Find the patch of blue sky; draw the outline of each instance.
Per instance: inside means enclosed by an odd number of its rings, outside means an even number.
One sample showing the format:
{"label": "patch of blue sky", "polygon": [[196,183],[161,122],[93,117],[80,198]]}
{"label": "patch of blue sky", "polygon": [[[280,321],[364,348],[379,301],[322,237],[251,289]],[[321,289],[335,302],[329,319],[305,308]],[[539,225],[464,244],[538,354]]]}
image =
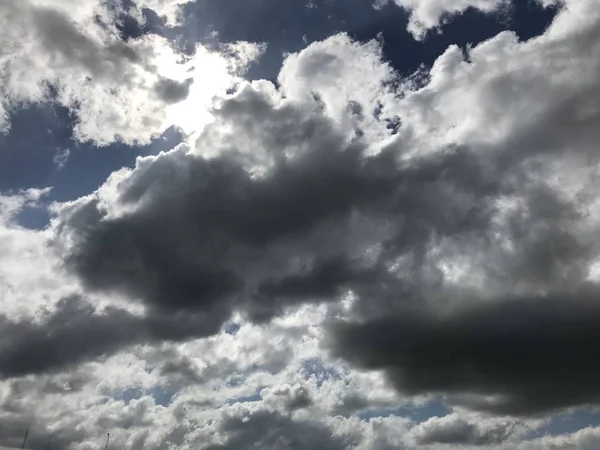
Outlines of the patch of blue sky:
{"label": "patch of blue sky", "polygon": [[29,106],[14,112],[11,116],[11,129],[9,135],[0,135],[0,193],[15,192],[23,189],[52,187],[51,191],[41,200],[42,207],[26,208],[17,218],[21,225],[28,228],[39,229],[44,228],[49,222],[49,213],[43,206],[55,201],[69,201],[92,192],[105,182],[111,173],[123,167],[134,167],[136,157],[152,154],[171,149],[183,140],[181,134],[174,128],[169,129],[149,145],[138,147],[134,147],[119,143],[99,148],[90,143],[78,143],[72,140],[73,121],[67,109],[49,103]]}
{"label": "patch of blue sky", "polygon": [[572,433],[588,427],[595,427],[600,426],[600,410],[592,408],[584,408],[558,414],[551,418],[547,425],[536,430],[527,437],[533,439],[545,436],[555,436]]}
{"label": "patch of blue sky", "polygon": [[512,30],[523,40],[540,35],[546,28],[556,14],[556,8],[544,8],[534,1],[515,1],[510,9],[487,15],[472,9],[451,19],[443,26],[442,33],[431,31],[425,40],[417,41],[406,30],[409,14],[391,2],[379,9],[372,8],[372,2],[361,0],[333,0],[312,2],[313,7],[307,7],[307,0],[266,0],[259,3],[242,0],[204,0],[187,4],[184,9],[185,24],[175,28],[158,27],[155,21],[151,22],[157,31],[172,40],[190,48],[197,42],[213,41],[215,32],[220,42],[234,42],[240,40],[269,43],[266,52],[257,64],[252,66],[247,75],[251,79],[263,78],[275,80],[286,53],[299,51],[312,42],[324,39],[339,32],[346,32],[352,37],[361,41],[367,41],[379,36],[384,40],[384,55],[401,74],[412,73],[423,64],[429,65],[453,43],[462,47],[484,41],[505,30]]}
{"label": "patch of blue sky", "polygon": [[432,417],[443,417],[449,414],[452,411],[440,401],[435,400],[422,405],[406,405],[394,408],[377,408],[365,410],[359,413],[358,415],[361,419],[366,420],[373,418],[394,416],[410,418],[414,423],[421,423]]}
{"label": "patch of blue sky", "polygon": [[250,395],[230,398],[226,400],[226,404],[230,405],[238,403],[251,403],[258,402],[262,400],[262,396],[259,394],[262,389],[258,389],[255,393]]}
{"label": "patch of blue sky", "polygon": [[174,391],[158,386],[159,387],[154,387],[147,390],[145,394],[152,396],[156,405],[159,405],[164,407],[168,407],[172,403],[174,398],[176,394]]}
{"label": "patch of blue sky", "polygon": [[343,373],[340,369],[330,365],[326,366],[320,358],[306,359],[302,364],[301,373],[307,379],[313,376],[316,378],[317,383],[317,387],[321,387],[324,382],[331,379],[338,380],[343,379]]}
{"label": "patch of blue sky", "polygon": [[233,322],[228,322],[223,325],[222,330],[223,333],[235,336],[241,327],[239,323]]}
{"label": "patch of blue sky", "polygon": [[141,399],[142,397],[149,396],[153,397],[155,404],[161,406],[168,407],[172,402],[176,393],[173,391],[160,386],[153,387],[146,390],[136,386],[132,386],[116,393],[112,396],[116,400],[122,400],[125,404],[129,404],[132,401]]}
{"label": "patch of blue sky", "polygon": [[144,391],[140,387],[132,386],[118,392],[116,392],[113,396],[114,399],[123,401],[125,404],[129,404],[131,401],[141,399],[144,395]]}

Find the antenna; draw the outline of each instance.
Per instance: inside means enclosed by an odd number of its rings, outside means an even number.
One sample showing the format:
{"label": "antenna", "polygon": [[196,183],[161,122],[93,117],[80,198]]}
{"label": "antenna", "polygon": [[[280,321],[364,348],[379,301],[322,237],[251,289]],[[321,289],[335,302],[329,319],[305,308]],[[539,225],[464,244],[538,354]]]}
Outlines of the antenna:
{"label": "antenna", "polygon": [[49,434],[47,445],[47,446],[46,450],[50,450],[50,444],[52,436],[52,434]]}
{"label": "antenna", "polygon": [[22,445],[21,450],[25,449],[25,447],[29,431],[31,426],[31,422],[30,422],[26,430],[23,441]]}
{"label": "antenna", "polygon": [[110,433],[107,433],[107,436],[105,448],[104,450],[107,450],[108,449],[108,445],[109,441]]}

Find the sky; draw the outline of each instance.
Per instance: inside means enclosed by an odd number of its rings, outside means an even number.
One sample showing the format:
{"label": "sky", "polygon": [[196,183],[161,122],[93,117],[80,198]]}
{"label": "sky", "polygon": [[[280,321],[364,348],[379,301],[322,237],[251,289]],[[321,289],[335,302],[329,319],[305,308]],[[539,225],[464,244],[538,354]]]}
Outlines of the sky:
{"label": "sky", "polygon": [[599,0],[6,0],[0,2],[0,449],[88,450],[107,447],[112,449],[185,450],[600,449],[600,248],[597,237],[600,230],[600,4]]}

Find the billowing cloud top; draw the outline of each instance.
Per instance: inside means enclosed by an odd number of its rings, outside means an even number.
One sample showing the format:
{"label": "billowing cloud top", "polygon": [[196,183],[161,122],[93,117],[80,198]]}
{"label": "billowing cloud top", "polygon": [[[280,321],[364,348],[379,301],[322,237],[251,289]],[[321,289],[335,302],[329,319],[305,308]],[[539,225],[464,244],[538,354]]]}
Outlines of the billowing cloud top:
{"label": "billowing cloud top", "polygon": [[[13,117],[23,105],[53,103],[67,109],[73,118],[73,140],[101,145],[150,143],[170,127],[178,127],[183,140],[171,150],[139,155],[132,167],[117,167],[103,184],[85,196],[49,203],[51,188],[4,192],[0,197],[0,405],[0,447],[15,448],[31,422],[30,448],[43,448],[49,436],[56,448],[89,449],[110,432],[113,446],[152,449],[181,448],[228,449],[254,448],[339,449],[446,448],[592,448],[600,443],[600,427],[592,426],[556,435],[551,427],[566,414],[593,413],[600,400],[600,365],[594,357],[600,346],[597,147],[600,140],[600,10],[595,1],[540,2],[539,8],[556,8],[556,15],[543,34],[525,41],[509,30],[465,48],[449,44],[433,63],[406,77],[386,59],[385,39],[358,40],[349,33],[337,33],[285,55],[280,70],[270,81],[243,79],[271,44],[262,42],[219,43],[219,33],[183,52],[178,41],[150,32],[124,39],[119,31],[125,16],[147,27],[150,20],[161,20],[165,31],[184,27],[189,2],[149,0],[137,3],[10,1],[2,4],[0,83],[3,131],[10,134]],[[491,15],[512,6],[505,0],[393,1],[408,12],[407,29],[419,40],[470,8]],[[23,216],[36,207],[48,210],[51,218],[43,230],[26,228]],[[44,398],[38,409],[32,398]]]}

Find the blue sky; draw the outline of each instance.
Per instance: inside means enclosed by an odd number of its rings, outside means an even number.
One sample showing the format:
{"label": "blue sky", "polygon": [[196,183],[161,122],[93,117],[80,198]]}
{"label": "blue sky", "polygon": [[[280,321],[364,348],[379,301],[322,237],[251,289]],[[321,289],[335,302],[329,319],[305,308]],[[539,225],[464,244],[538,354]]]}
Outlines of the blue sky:
{"label": "blue sky", "polygon": [[596,448],[600,447],[598,335],[600,272],[597,146],[600,138],[600,9],[594,0],[158,0],[8,0],[0,10],[0,94],[0,449],[20,448],[28,426],[27,449],[45,448],[49,435],[56,449],[84,449],[103,444],[107,432],[113,448],[158,449],[309,449]]}

